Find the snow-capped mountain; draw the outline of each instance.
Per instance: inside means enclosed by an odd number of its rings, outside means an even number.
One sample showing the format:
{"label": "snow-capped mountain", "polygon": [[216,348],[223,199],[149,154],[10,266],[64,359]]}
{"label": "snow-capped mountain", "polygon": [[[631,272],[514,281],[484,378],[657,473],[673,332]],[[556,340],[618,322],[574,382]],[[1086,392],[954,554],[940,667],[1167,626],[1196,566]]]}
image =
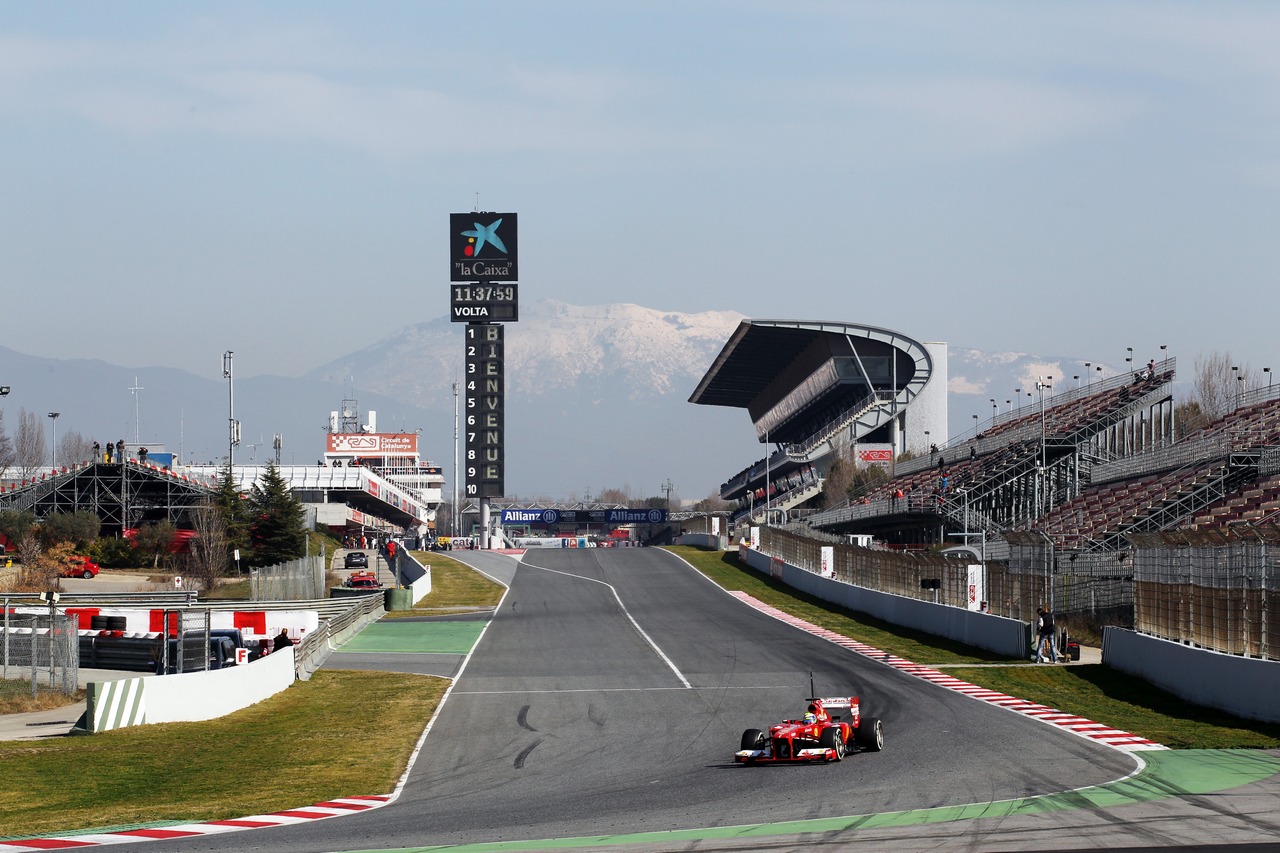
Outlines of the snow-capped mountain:
{"label": "snow-capped mountain", "polygon": [[[674,497],[696,501],[717,491],[719,484],[765,454],[743,410],[688,404],[688,397],[744,316],[734,311],[679,314],[628,304],[577,307],[548,299],[523,303],[519,322],[505,324],[507,491],[519,499],[575,499],[609,488],[628,489],[634,497],[659,496],[670,481]],[[266,461],[273,434],[283,434],[283,462],[307,465],[321,455],[328,416],[344,399],[355,398],[362,413],[377,410],[379,431],[420,431],[422,455],[440,464],[449,480],[453,480],[455,383],[462,371],[464,324],[439,319],[392,329],[383,341],[335,359],[301,377],[259,376],[235,381],[236,416],[242,423],[243,444],[236,452],[237,462]],[[226,453],[227,383],[173,369],[121,367],[98,361],[46,359],[0,349],[13,395],[3,401],[6,429],[13,435],[20,407],[29,411],[61,410],[59,430],[76,430],[89,440],[131,439],[138,428],[134,401],[120,390],[142,384],[141,439],[153,447],[162,444],[192,462],[219,461]],[[997,408],[1031,404],[1036,378],[1052,376],[1055,392],[1115,373],[1078,359],[992,352],[952,345],[949,357],[949,424],[953,437],[982,426]],[[920,331],[906,328],[902,332],[923,339]]]}
{"label": "snow-capped mountain", "polygon": [[[576,390],[599,383],[624,388],[632,399],[671,394],[687,396],[744,316],[735,312],[708,312],[697,314],[664,312],[631,304],[582,307],[548,299],[521,305],[521,321],[505,324],[504,337],[507,394],[535,397]],[[435,405],[452,392],[452,382],[460,376],[463,357],[463,325],[443,318],[401,328],[380,342],[309,372],[306,378],[347,383],[354,381],[356,388],[393,396],[416,405]]]}

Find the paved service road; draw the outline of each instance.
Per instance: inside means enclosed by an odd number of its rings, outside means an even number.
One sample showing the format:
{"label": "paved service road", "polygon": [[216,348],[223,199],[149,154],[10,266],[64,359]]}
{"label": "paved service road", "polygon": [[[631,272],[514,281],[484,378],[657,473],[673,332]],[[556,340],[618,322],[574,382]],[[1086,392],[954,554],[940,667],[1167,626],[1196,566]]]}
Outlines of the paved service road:
{"label": "paved service road", "polygon": [[[945,691],[778,622],[735,600],[668,553],[654,549],[529,551],[504,601],[450,695],[397,803],[369,813],[293,827],[167,842],[175,850],[298,850],[389,848],[641,832],[831,817],[1006,800],[1108,782],[1133,772],[1133,758],[1001,709]],[[884,718],[887,744],[884,753],[856,755],[835,765],[742,767],[730,762],[743,730],[802,714],[812,669],[819,694],[858,693],[865,713]]]}

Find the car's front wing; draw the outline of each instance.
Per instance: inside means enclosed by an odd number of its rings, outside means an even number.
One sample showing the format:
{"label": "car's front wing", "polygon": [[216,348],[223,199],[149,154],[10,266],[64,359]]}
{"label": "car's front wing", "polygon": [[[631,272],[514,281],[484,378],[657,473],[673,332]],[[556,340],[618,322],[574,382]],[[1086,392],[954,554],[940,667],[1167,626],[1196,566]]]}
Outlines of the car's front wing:
{"label": "car's front wing", "polygon": [[796,751],[795,755],[790,757],[776,757],[771,749],[751,750],[741,750],[734,754],[734,762],[739,763],[805,763],[815,761],[837,761],[839,757],[835,748],[804,748]]}

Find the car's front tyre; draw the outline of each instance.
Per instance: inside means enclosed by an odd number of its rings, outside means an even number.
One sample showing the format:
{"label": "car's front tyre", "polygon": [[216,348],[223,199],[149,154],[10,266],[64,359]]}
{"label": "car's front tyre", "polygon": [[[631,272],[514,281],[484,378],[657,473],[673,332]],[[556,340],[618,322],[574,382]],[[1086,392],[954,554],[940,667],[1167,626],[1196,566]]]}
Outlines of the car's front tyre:
{"label": "car's front tyre", "polygon": [[846,755],[846,745],[841,728],[838,726],[832,726],[820,732],[819,743],[820,748],[833,750],[835,754],[834,761],[839,761]]}

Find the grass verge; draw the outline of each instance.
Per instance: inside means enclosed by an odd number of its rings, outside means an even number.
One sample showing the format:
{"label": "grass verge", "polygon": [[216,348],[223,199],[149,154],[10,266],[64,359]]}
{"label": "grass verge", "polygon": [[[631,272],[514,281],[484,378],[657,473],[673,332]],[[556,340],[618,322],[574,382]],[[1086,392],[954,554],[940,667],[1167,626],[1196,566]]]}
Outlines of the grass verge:
{"label": "grass verge", "polygon": [[1197,749],[1236,748],[1280,749],[1280,725],[1247,720],[1189,703],[1142,680],[1100,665],[1037,666],[881,621],[808,596],[740,564],[736,552],[715,552],[684,546],[668,548],[725,589],[741,591],[797,617],[918,663],[930,665],[1006,662],[1009,666],[949,667],[948,674],[977,685],[1088,718],[1133,733],[1174,748]]}
{"label": "grass verge", "polygon": [[276,696],[227,717],[211,721],[142,726],[84,737],[0,743],[0,836],[31,835],[152,822],[216,820],[277,811],[343,796],[387,793],[394,787],[420,734],[447,688],[447,679],[404,674],[321,670]]}
{"label": "grass verge", "polygon": [[74,694],[65,694],[58,690],[52,689],[37,682],[36,695],[32,696],[30,680],[21,679],[0,679],[0,715],[18,714],[52,709],[83,701],[86,693],[80,689]]}
{"label": "grass verge", "polygon": [[411,610],[388,613],[386,618],[401,618],[451,614],[497,606],[506,588],[471,568],[439,552],[426,552],[416,551],[412,554],[422,563],[431,566],[432,591]]}

